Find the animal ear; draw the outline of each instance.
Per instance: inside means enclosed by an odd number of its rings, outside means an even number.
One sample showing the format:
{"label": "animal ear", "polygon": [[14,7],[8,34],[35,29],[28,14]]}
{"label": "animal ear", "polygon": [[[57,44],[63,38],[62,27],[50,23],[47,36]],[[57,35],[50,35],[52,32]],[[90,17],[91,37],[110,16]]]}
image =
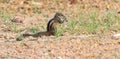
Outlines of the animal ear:
{"label": "animal ear", "polygon": [[57,11],[56,15],[59,14]]}
{"label": "animal ear", "polygon": [[58,11],[55,15],[55,17],[58,17],[59,15]]}
{"label": "animal ear", "polygon": [[56,12],[58,13],[54,14],[58,16],[60,13]]}
{"label": "animal ear", "polygon": [[58,12],[57,11],[55,15],[62,15],[62,13]]}

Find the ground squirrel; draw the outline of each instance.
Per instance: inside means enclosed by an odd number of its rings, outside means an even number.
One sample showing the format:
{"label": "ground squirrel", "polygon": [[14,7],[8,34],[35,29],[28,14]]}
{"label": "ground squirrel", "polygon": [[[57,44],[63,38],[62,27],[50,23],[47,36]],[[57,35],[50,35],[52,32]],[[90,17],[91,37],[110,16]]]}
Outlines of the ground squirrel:
{"label": "ground squirrel", "polygon": [[61,13],[56,13],[54,17],[55,18],[53,18],[48,22],[47,27],[47,31],[43,32],[39,32],[34,34],[23,34],[24,37],[29,36],[38,37],[44,35],[48,36],[53,35],[55,35],[57,30],[57,27],[55,27],[59,24],[63,24],[61,23],[67,22],[67,20],[65,16]]}

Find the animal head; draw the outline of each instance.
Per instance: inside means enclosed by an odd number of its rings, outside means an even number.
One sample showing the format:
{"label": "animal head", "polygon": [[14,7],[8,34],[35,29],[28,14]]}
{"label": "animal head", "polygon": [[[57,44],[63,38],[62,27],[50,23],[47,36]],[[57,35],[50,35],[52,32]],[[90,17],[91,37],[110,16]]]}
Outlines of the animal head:
{"label": "animal head", "polygon": [[56,21],[60,23],[68,22],[67,21],[67,20],[65,16],[61,13],[56,13],[54,18],[55,18]]}

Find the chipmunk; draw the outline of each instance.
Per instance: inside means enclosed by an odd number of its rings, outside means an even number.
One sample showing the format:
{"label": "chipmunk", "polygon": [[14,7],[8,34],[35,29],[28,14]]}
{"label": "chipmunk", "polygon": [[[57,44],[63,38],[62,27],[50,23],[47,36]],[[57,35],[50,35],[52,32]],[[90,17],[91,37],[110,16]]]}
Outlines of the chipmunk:
{"label": "chipmunk", "polygon": [[29,36],[37,37],[45,35],[46,36],[55,35],[57,30],[57,25],[59,24],[63,24],[61,23],[67,22],[67,20],[65,16],[61,13],[56,13],[54,17],[55,18],[53,18],[48,22],[47,27],[47,31],[43,32],[39,32],[34,34],[23,34],[24,37]]}

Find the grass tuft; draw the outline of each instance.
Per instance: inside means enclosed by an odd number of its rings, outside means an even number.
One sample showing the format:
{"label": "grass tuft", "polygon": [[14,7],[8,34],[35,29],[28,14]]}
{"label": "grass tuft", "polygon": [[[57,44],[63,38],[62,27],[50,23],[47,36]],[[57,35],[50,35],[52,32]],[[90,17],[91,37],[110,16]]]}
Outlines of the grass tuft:
{"label": "grass tuft", "polygon": [[35,7],[32,8],[32,9],[34,13],[41,14],[43,12],[41,10]]}
{"label": "grass tuft", "polygon": [[39,29],[36,25],[36,27],[32,27],[30,30],[33,32],[31,33],[36,33],[40,30]]}

